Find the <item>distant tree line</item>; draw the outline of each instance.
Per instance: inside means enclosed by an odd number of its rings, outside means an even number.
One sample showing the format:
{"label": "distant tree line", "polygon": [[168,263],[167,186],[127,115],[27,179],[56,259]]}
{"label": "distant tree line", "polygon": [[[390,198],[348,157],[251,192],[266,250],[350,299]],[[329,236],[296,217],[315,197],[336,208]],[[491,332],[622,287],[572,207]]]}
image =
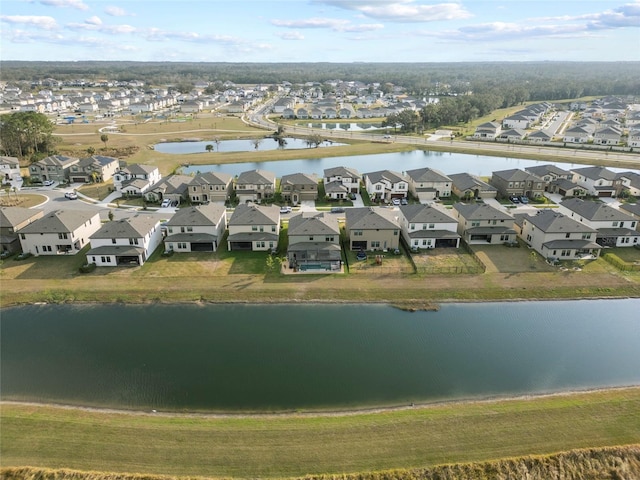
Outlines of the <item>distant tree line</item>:
{"label": "distant tree line", "polygon": [[36,161],[54,152],[56,141],[52,134],[54,126],[45,114],[33,112],[17,112],[0,116],[0,150],[3,155],[29,159],[32,161]]}

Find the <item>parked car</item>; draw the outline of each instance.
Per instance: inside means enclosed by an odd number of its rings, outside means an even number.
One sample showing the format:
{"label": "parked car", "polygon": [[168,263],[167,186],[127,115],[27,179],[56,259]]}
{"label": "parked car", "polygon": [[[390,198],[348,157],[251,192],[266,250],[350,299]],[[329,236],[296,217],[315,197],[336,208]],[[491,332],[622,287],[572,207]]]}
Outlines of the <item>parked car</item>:
{"label": "parked car", "polygon": [[408,199],[405,197],[404,196],[401,200],[401,205],[408,205]]}
{"label": "parked car", "polygon": [[359,261],[363,261],[367,259],[367,257],[366,252],[365,252],[361,250],[356,255],[356,259]]}
{"label": "parked car", "polygon": [[356,194],[354,193],[350,193],[349,196],[350,200],[356,200],[357,198]]}
{"label": "parked car", "polygon": [[333,213],[344,213],[345,211],[345,209],[341,207],[332,207],[330,212]]}
{"label": "parked car", "polygon": [[511,196],[510,198],[509,196],[510,201],[512,201],[514,203],[520,203],[520,201],[519,197],[515,196]]}
{"label": "parked car", "polygon": [[50,186],[54,185],[54,181],[49,180],[45,180],[43,183],[44,186]]}
{"label": "parked car", "polygon": [[392,200],[392,204],[395,206],[399,206],[401,204],[401,200],[397,198],[393,198]]}
{"label": "parked car", "polygon": [[169,199],[164,199],[161,204],[160,207],[162,208],[166,208],[171,206],[171,200]]}
{"label": "parked car", "polygon": [[66,193],[65,194],[65,198],[72,200],[74,200],[78,199],[78,197],[77,193],[73,192],[68,192]]}
{"label": "parked car", "polygon": [[529,201],[528,197],[524,196],[522,196],[519,198],[521,203],[524,204],[528,204],[529,202]]}
{"label": "parked car", "polygon": [[292,211],[292,207],[288,206],[282,206],[280,209],[280,213],[283,214],[291,213]]}

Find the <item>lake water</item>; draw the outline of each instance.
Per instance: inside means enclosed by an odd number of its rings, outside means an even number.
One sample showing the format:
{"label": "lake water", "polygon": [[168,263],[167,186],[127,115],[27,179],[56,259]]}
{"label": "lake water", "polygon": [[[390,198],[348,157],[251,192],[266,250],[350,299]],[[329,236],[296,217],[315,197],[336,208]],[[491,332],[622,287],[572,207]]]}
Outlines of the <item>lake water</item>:
{"label": "lake water", "polygon": [[24,306],[1,311],[1,399],[138,409],[258,411],[326,408],[335,409],[539,393],[640,384],[640,299],[542,302],[516,302],[473,304],[444,304],[439,311],[407,313],[384,305],[108,305],[104,306],[64,305]]}
{"label": "lake water", "polygon": [[[267,137],[261,138],[257,148],[253,140],[249,139],[225,140],[221,140],[217,145],[213,140],[203,141],[169,142],[158,143],[154,145],[154,150],[161,153],[176,154],[196,154],[198,153],[207,154],[207,145],[211,145],[213,148],[212,152],[241,152],[256,151],[256,152],[282,149],[299,149],[310,148],[305,139],[294,138],[288,137],[284,139],[286,143],[280,143],[274,138]],[[343,145],[345,144],[328,141],[324,141],[318,147],[327,147]]]}
{"label": "lake water", "polygon": [[[368,155],[350,156],[263,162],[249,162],[220,165],[194,165],[181,168],[183,174],[202,173],[210,171],[227,173],[233,176],[252,169],[264,169],[275,173],[277,177],[293,173],[301,173],[316,174],[322,177],[324,170],[331,167],[345,166],[353,168],[362,174],[387,169],[401,172],[425,167],[434,168],[446,174],[462,173],[464,172],[479,176],[491,176],[493,171],[512,169],[523,169],[534,165],[554,164],[565,170],[585,167],[586,165],[544,161],[443,152],[415,150],[408,152],[402,152]],[[609,168],[613,171],[625,171],[621,169]]]}

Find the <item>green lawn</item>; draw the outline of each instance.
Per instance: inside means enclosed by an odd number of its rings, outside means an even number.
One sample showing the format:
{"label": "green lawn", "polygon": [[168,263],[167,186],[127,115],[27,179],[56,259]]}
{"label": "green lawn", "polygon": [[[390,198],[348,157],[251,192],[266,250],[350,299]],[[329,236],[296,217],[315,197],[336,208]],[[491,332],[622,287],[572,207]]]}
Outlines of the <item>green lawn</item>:
{"label": "green lawn", "polygon": [[396,411],[330,416],[315,415],[225,417],[148,415],[108,413],[40,406],[2,405],[1,457],[3,466],[22,465],[101,471],[262,478],[300,476],[305,474],[357,472],[432,466],[437,464],[479,461],[531,454],[543,454],[577,448],[640,443],[640,387],[561,396],[474,403],[447,404]]}

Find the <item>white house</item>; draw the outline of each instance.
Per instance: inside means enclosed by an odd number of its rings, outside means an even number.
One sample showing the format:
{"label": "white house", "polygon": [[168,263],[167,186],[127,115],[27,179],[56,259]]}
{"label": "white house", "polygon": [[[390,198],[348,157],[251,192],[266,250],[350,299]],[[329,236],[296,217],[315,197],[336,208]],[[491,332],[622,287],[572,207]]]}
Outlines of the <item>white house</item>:
{"label": "white house", "polygon": [[600,167],[594,166],[575,169],[572,170],[573,176],[573,182],[584,188],[590,195],[601,197],[612,197],[616,195],[622,183],[615,173],[604,167]]}
{"label": "white house", "polygon": [[75,210],[56,210],[46,214],[41,218],[20,229],[19,237],[23,252],[28,252],[34,255],[75,255],[89,243],[89,237],[99,229],[101,225],[99,214],[95,211]]}
{"label": "white house", "polygon": [[98,230],[90,236],[91,248],[87,254],[87,263],[94,263],[98,266],[119,266],[142,265],[151,255],[162,242],[162,234],[160,226],[160,220],[154,216],[138,214],[132,217],[107,222]]}
{"label": "white house", "polygon": [[412,204],[400,206],[400,214],[399,219],[402,230],[402,236],[411,249],[429,249],[441,247],[450,247],[459,248],[460,236],[457,232],[458,224],[456,219],[439,206],[431,205]]}
{"label": "white house", "polygon": [[365,188],[371,199],[375,201],[389,201],[394,198],[406,198],[409,190],[409,182],[407,178],[401,174],[390,170],[383,170],[364,174]]}
{"label": "white house", "polygon": [[0,156],[0,179],[3,184],[9,183],[13,180],[20,176],[20,169],[19,162],[18,158],[14,157],[4,156]]}
{"label": "white house", "polygon": [[280,218],[279,207],[274,205],[268,206],[263,206],[252,204],[240,204],[235,209],[228,223],[228,228],[229,232],[227,240],[229,250],[262,251],[268,251],[277,248],[280,228]]}
{"label": "white house", "polygon": [[128,194],[137,195],[141,195],[147,191],[162,178],[158,168],[154,166],[141,164],[133,164],[117,170],[113,176],[115,189]]}
{"label": "white house", "polygon": [[[338,182],[338,184],[343,186],[347,193],[354,193],[358,194],[360,191],[360,182],[362,177],[356,169],[340,166],[337,167],[325,169],[323,173],[323,183],[325,186],[325,190],[328,185],[334,182]],[[337,199],[346,197],[337,197],[330,195],[329,196]]]}

